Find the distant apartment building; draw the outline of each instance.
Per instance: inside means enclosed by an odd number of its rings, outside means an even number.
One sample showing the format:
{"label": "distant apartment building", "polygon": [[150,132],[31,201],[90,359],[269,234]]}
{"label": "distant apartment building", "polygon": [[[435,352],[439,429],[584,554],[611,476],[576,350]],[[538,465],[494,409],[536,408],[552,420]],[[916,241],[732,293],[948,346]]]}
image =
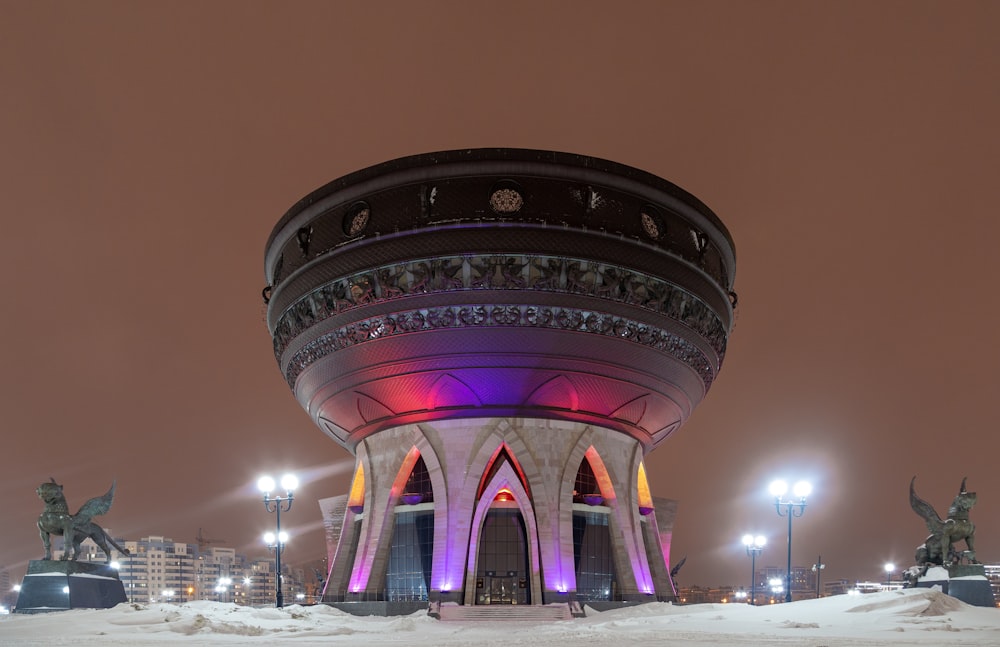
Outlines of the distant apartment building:
{"label": "distant apartment building", "polygon": [[998,606],[1000,606],[1000,564],[995,564],[993,565],[985,565],[986,576],[990,584],[994,598],[997,602]]}
{"label": "distant apartment building", "polygon": [[[754,580],[752,584],[755,602],[759,604],[767,604],[772,602],[783,602],[786,583],[786,569],[773,566],[766,566],[759,569],[753,574]],[[817,598],[818,573],[810,567],[792,566],[791,588],[793,600]],[[749,594],[750,587],[738,587],[742,592]],[[740,595],[740,600],[745,596]]]}
{"label": "distant apartment building", "polygon": [[732,586],[713,587],[692,586],[679,588],[677,594],[677,603],[684,604],[727,603],[740,601],[735,594],[736,590]]}
{"label": "distant apartment building", "polygon": [[835,579],[823,583],[823,595],[826,596],[841,595],[849,593],[854,587],[853,583],[847,579]]}
{"label": "distant apartment building", "polygon": [[[160,536],[151,536],[138,541],[118,542],[130,552],[129,556],[118,555],[120,576],[125,587],[127,598],[131,601],[143,603],[165,601],[183,602],[198,599],[195,576],[195,552],[190,545]],[[90,561],[104,561],[104,555],[98,550],[91,550],[88,545],[87,556]]]}
{"label": "distant apartment building", "polygon": [[[150,536],[135,541],[116,539],[118,543],[129,551],[129,555],[115,554],[119,569],[119,575],[129,601],[138,604],[165,602],[178,603],[196,600],[211,600],[249,606],[268,606],[274,604],[276,587],[274,559],[269,557],[249,558],[236,552],[234,548],[213,547],[200,550],[197,544],[178,542],[164,536]],[[286,601],[297,603],[312,603],[315,592],[307,596],[302,570],[283,567],[282,587]],[[106,556],[89,538],[82,545],[80,561],[104,563]],[[54,550],[54,559],[62,557],[62,550]]]}
{"label": "distant apartment building", "polygon": [[0,566],[0,613],[4,613],[10,610],[16,600],[16,593],[13,589],[9,572],[6,567]]}

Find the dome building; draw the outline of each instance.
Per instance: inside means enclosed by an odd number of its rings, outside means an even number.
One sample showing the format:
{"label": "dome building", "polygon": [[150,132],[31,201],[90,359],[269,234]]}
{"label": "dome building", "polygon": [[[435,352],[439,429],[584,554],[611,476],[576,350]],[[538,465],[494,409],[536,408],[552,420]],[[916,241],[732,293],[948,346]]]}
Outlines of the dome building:
{"label": "dome building", "polygon": [[321,431],[357,457],[350,492],[321,501],[331,547],[325,600],[411,600],[480,605],[673,599],[669,550],[676,503],[651,496],[642,459],[679,428],[705,396],[721,368],[734,313],[735,246],[723,223],[701,201],[668,181],[631,167],[580,155],[520,149],[476,149],[425,154],[394,160],[339,178],[304,197],[281,218],[266,244],[267,320],[277,362],[293,394]]}

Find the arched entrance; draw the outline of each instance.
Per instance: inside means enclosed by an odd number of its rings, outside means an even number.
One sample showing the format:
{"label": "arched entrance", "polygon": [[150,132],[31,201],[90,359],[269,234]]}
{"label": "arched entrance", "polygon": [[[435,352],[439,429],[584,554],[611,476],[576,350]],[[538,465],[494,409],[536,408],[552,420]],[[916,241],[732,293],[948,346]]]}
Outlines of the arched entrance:
{"label": "arched entrance", "polygon": [[508,490],[501,490],[494,499],[483,523],[478,544],[475,603],[486,605],[502,605],[531,604],[529,583],[529,560],[525,522],[522,513]]}

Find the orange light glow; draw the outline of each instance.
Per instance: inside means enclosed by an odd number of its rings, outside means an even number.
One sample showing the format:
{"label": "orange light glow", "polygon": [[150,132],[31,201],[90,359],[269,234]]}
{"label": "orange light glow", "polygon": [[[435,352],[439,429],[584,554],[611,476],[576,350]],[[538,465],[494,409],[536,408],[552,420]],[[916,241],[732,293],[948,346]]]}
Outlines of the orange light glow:
{"label": "orange light glow", "polygon": [[600,488],[600,493],[606,502],[614,500],[616,496],[612,480],[604,463],[596,449],[591,445],[585,453],[585,458],[589,463]]}
{"label": "orange light glow", "polygon": [[350,490],[348,506],[352,508],[363,508],[365,491],[365,478],[363,466],[359,460]]}
{"label": "orange light glow", "polygon": [[511,502],[515,500],[513,494],[510,490],[506,488],[501,488],[494,499],[494,501],[505,502]]}
{"label": "orange light glow", "polygon": [[640,508],[653,508],[653,505],[648,482],[644,465],[644,463],[640,462],[638,473],[638,504]]}

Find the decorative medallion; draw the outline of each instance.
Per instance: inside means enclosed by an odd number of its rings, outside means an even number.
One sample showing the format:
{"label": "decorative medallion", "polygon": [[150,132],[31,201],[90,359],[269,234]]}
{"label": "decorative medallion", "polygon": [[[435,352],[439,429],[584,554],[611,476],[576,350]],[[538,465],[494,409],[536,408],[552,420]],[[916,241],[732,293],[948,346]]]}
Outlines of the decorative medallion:
{"label": "decorative medallion", "polygon": [[642,208],[640,216],[643,232],[650,238],[654,240],[658,240],[664,235],[665,231],[664,221],[656,209],[648,205]]}
{"label": "decorative medallion", "polygon": [[351,206],[344,216],[343,225],[344,232],[349,236],[355,236],[361,234],[366,227],[369,221],[371,213],[370,208],[367,203],[359,202]]}
{"label": "decorative medallion", "polygon": [[519,186],[515,183],[511,181],[502,181],[495,185],[490,196],[490,205],[494,212],[501,215],[506,215],[516,213],[521,210],[524,204],[523,196]]}

